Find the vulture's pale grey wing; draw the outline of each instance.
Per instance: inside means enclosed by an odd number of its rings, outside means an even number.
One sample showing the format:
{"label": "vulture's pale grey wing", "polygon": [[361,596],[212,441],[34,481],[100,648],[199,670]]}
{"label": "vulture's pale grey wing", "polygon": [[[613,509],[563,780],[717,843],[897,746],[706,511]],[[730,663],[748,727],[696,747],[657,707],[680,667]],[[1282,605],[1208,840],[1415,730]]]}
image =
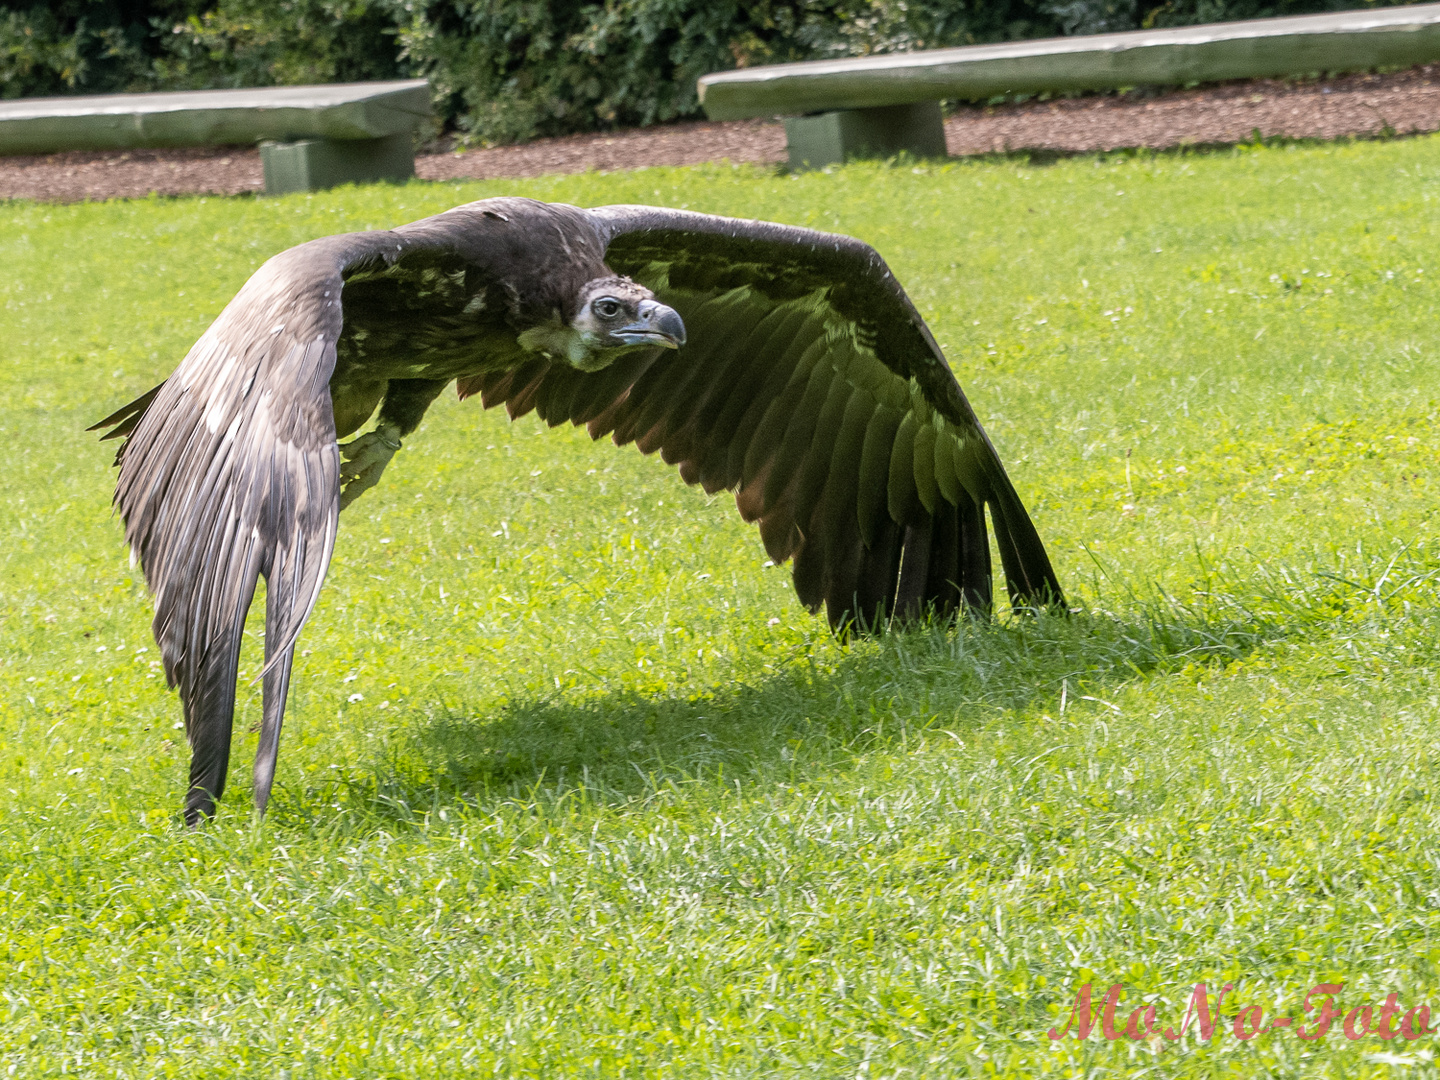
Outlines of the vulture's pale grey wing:
{"label": "vulture's pale grey wing", "polygon": [[793,556],[796,592],[812,610],[824,603],[831,625],[872,625],[893,613],[954,612],[962,603],[989,610],[992,578],[984,509],[988,506],[1012,601],[1018,605],[1063,604],[1062,591],[1037,533],[993,448],[925,324],[878,254],[859,240],[797,228],[634,205],[589,210],[611,267],[647,285],[685,319],[688,343],[678,351],[633,355],[592,374],[538,361],[512,372],[462,381],[461,394],[480,392],[487,407],[505,401],[513,416],[534,409],[552,425],[568,420],[677,464],[684,479],[711,492],[733,488],[744,519],[758,522],[767,551],[777,563]]}
{"label": "vulture's pale grey wing", "polygon": [[340,301],[345,271],[389,261],[402,246],[393,234],[376,232],[322,239],[282,252],[259,269],[198,341],[166,382],[101,423],[129,436],[121,448],[115,503],[124,519],[127,539],[154,595],[154,631],[171,685],[179,687],[193,756],[186,819],[210,812],[223,787],[228,758],[241,635],[259,575],[267,578],[265,706],[260,755],[275,754],[295,639],[314,605],[334,545],[338,508],[338,455],[329,387],[342,321]]}

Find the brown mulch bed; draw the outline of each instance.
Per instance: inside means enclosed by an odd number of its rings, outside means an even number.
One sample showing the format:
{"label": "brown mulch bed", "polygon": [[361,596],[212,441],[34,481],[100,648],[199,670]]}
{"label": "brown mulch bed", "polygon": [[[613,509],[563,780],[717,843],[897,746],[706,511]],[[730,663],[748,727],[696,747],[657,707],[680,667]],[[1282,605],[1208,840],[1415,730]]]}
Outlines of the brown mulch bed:
{"label": "brown mulch bed", "polygon": [[[1255,136],[1329,139],[1440,131],[1440,65],[1429,65],[1389,74],[1356,74],[1308,82],[1254,80],[1155,94],[1098,95],[1015,104],[962,107],[946,120],[947,150],[954,156],[1021,151],[1080,153],[1139,147],[1155,149],[1243,142]],[[416,174],[424,180],[509,178],[726,160],[770,165],[785,160],[785,133],[779,121],[705,122],[701,121],[600,134],[541,139],[523,145],[417,155]],[[0,157],[0,197],[60,202],[148,195],[257,193],[264,186],[257,149],[225,147]]]}
{"label": "brown mulch bed", "polygon": [[1440,67],[1437,63],[1388,74],[1355,74],[1308,82],[1257,80],[1220,84],[1146,97],[1138,94],[1094,96],[989,108],[965,108],[946,121],[947,148],[951,156],[1022,149],[1077,153],[1129,148],[1167,149],[1187,145],[1221,145],[1249,141],[1257,130],[1262,138],[1325,139],[1423,133],[1440,130]]}

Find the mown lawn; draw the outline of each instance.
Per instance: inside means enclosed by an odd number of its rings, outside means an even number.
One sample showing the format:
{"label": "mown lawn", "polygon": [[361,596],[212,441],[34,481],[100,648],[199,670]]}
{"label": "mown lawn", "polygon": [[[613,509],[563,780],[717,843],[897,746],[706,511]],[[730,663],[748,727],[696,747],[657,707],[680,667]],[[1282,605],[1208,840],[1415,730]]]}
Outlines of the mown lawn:
{"label": "mown lawn", "polygon": [[[1439,138],[1029,164],[867,165],[793,178],[725,166],[505,183],[381,187],[275,199],[148,200],[74,206],[0,205],[0,430],[6,441],[0,529],[0,1069],[8,1075],[364,1077],[528,1076],[1301,1076],[1434,1075],[1435,1036],[1300,1039],[1288,1028],[1239,1041],[1229,1025],[1244,1005],[1296,1018],[1313,984],[1344,983],[1340,1006],[1440,1004],[1440,824],[1436,751],[1440,469]],[[215,826],[193,835],[176,828],[189,754],[149,636],[149,606],[109,512],[110,453],[80,429],[159,380],[265,256],[307,237],[404,221],[502,192],[587,204],[643,200],[847,231],[879,247],[932,325],[1005,460],[1080,611],[1073,619],[1010,619],[841,646],[798,603],[726,497],[709,500],[637,452],[442,399],[376,490],[347,512],[327,588],[303,638],[271,816],[257,822],[248,805],[258,688],[243,692],[231,786]],[[1214,1039],[1047,1039],[1083,982],[1125,986],[1116,1023],[1153,1001],[1161,1028],[1178,1023],[1195,983],[1233,983]]]}

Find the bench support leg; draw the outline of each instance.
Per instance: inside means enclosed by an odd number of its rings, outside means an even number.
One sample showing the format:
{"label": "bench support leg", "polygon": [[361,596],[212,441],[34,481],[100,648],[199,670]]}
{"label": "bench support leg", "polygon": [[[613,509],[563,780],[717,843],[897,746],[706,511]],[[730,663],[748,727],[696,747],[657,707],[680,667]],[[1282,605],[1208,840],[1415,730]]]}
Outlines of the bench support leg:
{"label": "bench support leg", "polygon": [[347,183],[360,183],[385,180],[404,181],[414,177],[414,158],[412,137],[408,132],[382,138],[358,140],[332,140],[324,139],[261,143],[261,153],[266,193],[273,195],[299,191],[315,191]]}
{"label": "bench support leg", "polygon": [[933,101],[914,104],[829,112],[786,119],[786,133],[790,167],[795,170],[814,169],[860,157],[889,157],[903,151],[922,158],[945,157],[946,151],[940,102]]}

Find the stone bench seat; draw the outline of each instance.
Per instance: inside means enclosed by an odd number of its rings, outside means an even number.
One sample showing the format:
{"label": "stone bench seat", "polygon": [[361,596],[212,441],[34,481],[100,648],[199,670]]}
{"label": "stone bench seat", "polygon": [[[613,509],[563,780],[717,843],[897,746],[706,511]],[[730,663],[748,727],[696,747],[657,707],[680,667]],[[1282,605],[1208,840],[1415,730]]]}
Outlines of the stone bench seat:
{"label": "stone bench seat", "polygon": [[787,137],[791,167],[819,167],[855,156],[888,156],[905,150],[920,156],[944,156],[945,147],[939,102],[943,99],[982,100],[1001,94],[1108,90],[1147,85],[1170,85],[1414,65],[1440,59],[1440,2],[1411,6],[1017,42],[755,67],[706,75],[699,80],[700,101],[711,120],[726,120],[787,115]]}
{"label": "stone bench seat", "polygon": [[348,182],[409,179],[414,175],[413,137],[431,116],[430,91],[426,79],[385,82],[23,99],[0,101],[0,154],[42,154],[73,150],[99,150],[187,146],[260,144],[267,193],[317,189]]}

